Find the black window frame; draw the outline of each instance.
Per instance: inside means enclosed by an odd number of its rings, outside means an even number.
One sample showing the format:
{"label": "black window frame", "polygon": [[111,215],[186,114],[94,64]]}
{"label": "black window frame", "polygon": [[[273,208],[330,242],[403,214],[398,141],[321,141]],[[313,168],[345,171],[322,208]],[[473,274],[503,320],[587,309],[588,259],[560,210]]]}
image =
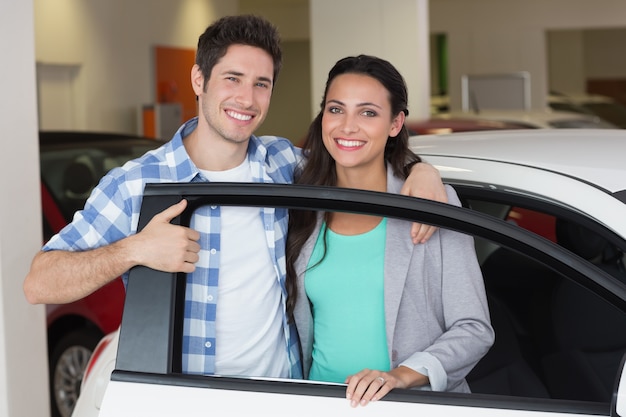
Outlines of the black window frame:
{"label": "black window frame", "polygon": [[[204,183],[183,184],[148,184],[145,189],[138,230],[142,229],[155,214],[184,198],[190,203],[184,213],[171,222],[175,224],[188,225],[193,210],[202,205],[222,205],[289,208],[294,209],[347,211],[398,218],[440,226],[490,240],[510,249],[529,255],[589,289],[626,313],[626,285],[616,282],[610,275],[544,238],[494,217],[460,207],[399,195],[333,187],[315,187],[284,184]],[[345,390],[342,386],[300,384],[295,382],[249,380],[245,378],[211,377],[180,374],[181,348],[172,342],[182,338],[182,308],[184,296],[184,274],[173,274],[152,270],[146,267],[134,267],[130,273],[115,369],[112,375],[112,380],[148,383],[293,394],[345,397]],[[445,404],[449,405],[604,415],[609,415],[608,404],[561,400],[512,397],[478,394],[463,394],[424,392],[412,390],[394,390],[384,399],[394,401]]]}

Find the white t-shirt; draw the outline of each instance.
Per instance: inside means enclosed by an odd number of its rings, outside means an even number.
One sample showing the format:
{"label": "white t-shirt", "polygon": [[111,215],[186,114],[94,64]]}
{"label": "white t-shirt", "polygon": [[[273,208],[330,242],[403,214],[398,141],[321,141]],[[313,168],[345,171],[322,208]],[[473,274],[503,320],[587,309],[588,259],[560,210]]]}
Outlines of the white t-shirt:
{"label": "white t-shirt", "polygon": [[[259,207],[243,207],[221,206],[221,252],[216,319],[216,374],[225,375],[288,377],[289,367],[286,344],[283,330],[281,290],[273,263],[269,253]],[[210,182],[253,182],[248,158],[239,167],[225,171],[200,171]]]}

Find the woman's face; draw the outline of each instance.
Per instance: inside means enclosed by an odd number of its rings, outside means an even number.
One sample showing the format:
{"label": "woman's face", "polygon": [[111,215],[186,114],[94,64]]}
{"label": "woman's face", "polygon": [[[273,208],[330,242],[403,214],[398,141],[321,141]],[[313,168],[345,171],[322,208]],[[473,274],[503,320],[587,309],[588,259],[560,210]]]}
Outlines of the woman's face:
{"label": "woman's face", "polygon": [[325,147],[334,159],[338,168],[370,168],[374,166],[378,168],[384,167],[384,150],[388,137],[395,137],[400,131],[404,122],[404,112],[392,116],[388,91],[379,81],[367,75],[346,73],[336,77],[329,86],[322,118],[322,136]]}

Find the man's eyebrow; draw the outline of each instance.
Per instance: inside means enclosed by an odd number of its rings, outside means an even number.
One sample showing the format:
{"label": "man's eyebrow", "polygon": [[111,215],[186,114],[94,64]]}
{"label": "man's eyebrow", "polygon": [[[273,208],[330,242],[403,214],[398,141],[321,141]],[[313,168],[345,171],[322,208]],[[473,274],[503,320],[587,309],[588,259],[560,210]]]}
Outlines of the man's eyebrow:
{"label": "man's eyebrow", "polygon": [[270,84],[271,86],[273,83],[273,82],[271,78],[265,77],[258,77],[257,80],[260,81],[266,82]]}
{"label": "man's eyebrow", "polygon": [[226,70],[222,72],[222,75],[227,75],[242,76],[245,74],[243,73],[238,71],[232,70]]}
{"label": "man's eyebrow", "polygon": [[[245,74],[239,71],[233,70],[227,70],[222,73],[222,75],[231,75],[241,77],[245,75]],[[266,83],[272,84],[272,78],[262,76],[257,78],[257,81],[268,82]]]}

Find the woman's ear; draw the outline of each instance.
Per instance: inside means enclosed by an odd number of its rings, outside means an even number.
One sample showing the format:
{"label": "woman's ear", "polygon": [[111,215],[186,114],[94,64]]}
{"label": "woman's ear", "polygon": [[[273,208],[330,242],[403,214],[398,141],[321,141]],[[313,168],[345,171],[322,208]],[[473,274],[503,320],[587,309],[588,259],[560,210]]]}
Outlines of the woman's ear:
{"label": "woman's ear", "polygon": [[204,90],[204,77],[200,68],[197,64],[194,64],[191,70],[191,82],[193,90],[196,96],[200,96]]}
{"label": "woman's ear", "polygon": [[390,129],[389,137],[396,137],[400,132],[404,124],[405,120],[405,113],[402,111],[396,115],[392,121],[392,123]]}

